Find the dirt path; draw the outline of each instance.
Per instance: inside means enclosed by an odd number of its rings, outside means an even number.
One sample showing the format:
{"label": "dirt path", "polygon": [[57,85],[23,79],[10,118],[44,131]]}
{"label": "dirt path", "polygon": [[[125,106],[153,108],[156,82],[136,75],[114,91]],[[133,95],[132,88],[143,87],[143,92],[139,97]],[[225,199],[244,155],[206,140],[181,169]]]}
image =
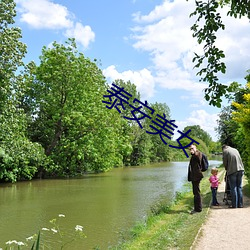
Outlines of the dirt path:
{"label": "dirt path", "polygon": [[243,208],[231,209],[223,202],[225,190],[225,182],[223,181],[218,189],[218,201],[221,205],[218,207],[211,207],[208,212],[208,216],[207,220],[202,227],[191,249],[196,250],[209,250],[213,249],[220,250],[218,249],[243,250],[250,250],[250,199],[244,196],[244,201],[243,199],[244,206]]}

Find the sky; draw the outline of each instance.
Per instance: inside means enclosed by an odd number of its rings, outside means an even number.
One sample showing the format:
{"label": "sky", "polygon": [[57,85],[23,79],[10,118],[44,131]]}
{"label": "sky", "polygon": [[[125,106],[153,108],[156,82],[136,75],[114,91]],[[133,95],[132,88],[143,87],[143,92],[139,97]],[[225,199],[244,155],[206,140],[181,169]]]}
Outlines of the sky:
{"label": "sky", "polygon": [[[202,52],[202,48],[193,37],[190,28],[196,19],[188,17],[195,9],[194,0],[93,0],[89,1],[79,0],[16,0],[17,8],[16,25],[22,29],[22,41],[27,44],[28,52],[24,61],[28,63],[32,60],[39,64],[39,58],[43,46],[50,46],[54,40],[63,44],[69,37],[75,37],[79,51],[92,60],[96,59],[99,67],[110,84],[116,79],[121,79],[134,83],[141,95],[141,101],[147,101],[151,103],[166,103],[171,110],[171,119],[176,121],[179,131],[187,126],[198,125],[204,130],[209,133],[215,142],[218,138],[214,129],[217,125],[218,115],[221,109],[209,105],[204,99],[204,89],[207,83],[201,83],[196,75],[197,71],[193,66],[192,60],[194,52],[198,53]],[[247,18],[237,19],[227,16],[227,7],[220,11],[227,29],[218,33],[217,44],[226,54],[225,62],[228,68],[226,74],[219,76],[222,83],[227,84],[236,81],[245,85],[245,77],[250,66],[250,22]],[[222,105],[229,105],[226,101]]]}

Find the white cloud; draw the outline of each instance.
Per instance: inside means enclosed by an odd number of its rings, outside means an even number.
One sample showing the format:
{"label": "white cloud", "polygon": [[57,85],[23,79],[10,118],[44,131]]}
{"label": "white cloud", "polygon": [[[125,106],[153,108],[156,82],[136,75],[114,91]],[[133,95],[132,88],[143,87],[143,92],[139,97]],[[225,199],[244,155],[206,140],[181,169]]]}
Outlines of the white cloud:
{"label": "white cloud", "polygon": [[139,13],[134,14],[134,20],[139,23],[133,30],[134,33],[133,38],[135,41],[134,48],[149,52],[153,63],[153,68],[155,71],[155,83],[163,88],[184,90],[191,92],[195,95],[201,94],[203,89],[207,86],[203,84],[194,83],[195,75],[193,68],[192,59],[194,48],[197,46],[195,41],[192,37],[190,29],[192,22],[189,16],[194,7],[193,5],[188,2],[180,0],[177,0],[172,2],[166,1],[161,5],[157,6],[149,14],[144,16]]}
{"label": "white cloud", "polygon": [[114,65],[113,65],[103,70],[103,72],[104,76],[110,80],[111,82],[117,79],[121,79],[125,81],[129,81],[137,86],[137,90],[139,91],[141,95],[141,99],[147,99],[151,97],[154,93],[154,79],[149,70],[145,68],[139,71],[134,71],[130,70],[119,73]]}
{"label": "white cloud", "polygon": [[85,48],[89,46],[90,42],[93,42],[95,38],[95,34],[89,25],[84,26],[84,25],[78,22],[75,22],[75,18],[73,14],[64,6],[59,4],[54,3],[48,0],[38,0],[34,1],[30,0],[17,0],[18,10],[21,14],[20,20],[25,23],[26,23],[31,27],[37,29],[63,30],[64,30],[63,34],[67,37],[73,38]]}
{"label": "white cloud", "polygon": [[156,6],[154,10],[149,13],[149,15],[144,15],[144,16],[139,12],[138,12],[133,15],[134,19],[134,21],[139,22],[153,22],[165,17],[171,10],[172,9],[174,5],[169,3],[168,1],[165,1],[162,5]]}
{"label": "white cloud", "polygon": [[[171,89],[182,89],[196,95],[199,91],[200,96],[203,97],[203,90],[207,85],[203,83],[198,83],[198,78],[196,77],[197,69],[193,69],[194,65],[192,62],[194,52],[202,53],[202,48],[192,36],[191,26],[194,22],[195,18],[189,18],[190,13],[195,10],[194,1],[173,0],[175,1],[165,0],[162,5],[156,6],[150,13],[143,15],[139,12],[133,15],[134,21],[138,24],[131,30],[133,31],[134,47],[135,49],[149,52],[154,67],[150,67],[156,71],[151,74],[155,74],[155,85],[159,85],[164,88]],[[249,58],[250,52],[250,27],[248,18],[236,19],[232,17],[227,17],[227,8],[221,11],[223,21],[226,26],[226,30],[219,33],[217,43],[220,48],[225,51],[226,56],[225,60],[228,67],[227,74],[221,76],[221,81],[228,81],[230,79],[234,80],[243,79],[246,74],[246,70],[250,68],[250,62]]]}
{"label": "white cloud", "polygon": [[71,19],[73,15],[68,11],[66,7],[59,4],[56,4],[47,0],[38,0],[34,1],[30,0],[18,0],[17,2],[21,11],[21,21],[26,23],[33,28],[40,29],[59,29],[72,27],[73,23]]}
{"label": "white cloud", "polygon": [[223,76],[226,80],[231,79],[231,81],[237,80],[246,76],[246,70],[250,69],[250,62],[249,58],[250,52],[250,25],[248,17],[243,17],[240,19],[236,19],[232,17],[226,15],[228,9],[224,8],[221,12],[223,16],[223,21],[225,24],[225,30],[219,32],[218,37],[216,44],[220,48],[224,51],[226,56],[225,60],[227,67],[227,71],[225,76]]}
{"label": "white cloud", "polygon": [[90,26],[83,26],[81,23],[77,22],[73,28],[67,30],[65,34],[68,37],[73,37],[77,40],[76,41],[83,45],[83,47],[87,48],[91,42],[95,40],[95,34],[92,30]]}

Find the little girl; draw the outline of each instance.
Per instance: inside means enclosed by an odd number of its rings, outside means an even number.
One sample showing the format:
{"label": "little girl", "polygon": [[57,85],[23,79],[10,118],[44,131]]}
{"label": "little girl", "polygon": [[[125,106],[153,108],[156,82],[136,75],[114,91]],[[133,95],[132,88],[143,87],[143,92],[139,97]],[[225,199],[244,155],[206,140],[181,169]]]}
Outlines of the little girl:
{"label": "little girl", "polygon": [[219,204],[217,200],[217,193],[218,185],[220,184],[219,180],[217,176],[218,172],[218,169],[216,168],[212,168],[211,171],[211,175],[209,179],[210,183],[211,183],[212,199],[212,205],[215,206],[219,206]]}

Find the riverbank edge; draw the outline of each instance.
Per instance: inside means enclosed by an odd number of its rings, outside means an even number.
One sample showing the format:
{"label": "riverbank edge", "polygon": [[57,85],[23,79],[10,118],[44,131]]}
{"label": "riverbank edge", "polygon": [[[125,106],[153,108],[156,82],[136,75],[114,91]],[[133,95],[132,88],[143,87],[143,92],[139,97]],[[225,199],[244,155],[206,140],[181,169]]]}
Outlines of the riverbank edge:
{"label": "riverbank edge", "polygon": [[[190,249],[196,241],[199,236],[200,229],[206,220],[209,212],[211,201],[211,195],[210,184],[208,180],[209,176],[205,176],[201,182],[201,188],[203,207],[203,211],[199,214],[189,215],[193,207],[193,196],[190,183],[185,184],[181,192],[177,192],[174,200],[169,205],[159,204],[157,209],[151,209],[151,212],[144,222],[139,222],[122,238],[117,246],[109,248],[115,250],[133,250],[144,249],[142,250],[151,249],[159,250],[168,249]],[[219,170],[219,177],[221,182],[223,181],[225,170],[220,167]]]}

